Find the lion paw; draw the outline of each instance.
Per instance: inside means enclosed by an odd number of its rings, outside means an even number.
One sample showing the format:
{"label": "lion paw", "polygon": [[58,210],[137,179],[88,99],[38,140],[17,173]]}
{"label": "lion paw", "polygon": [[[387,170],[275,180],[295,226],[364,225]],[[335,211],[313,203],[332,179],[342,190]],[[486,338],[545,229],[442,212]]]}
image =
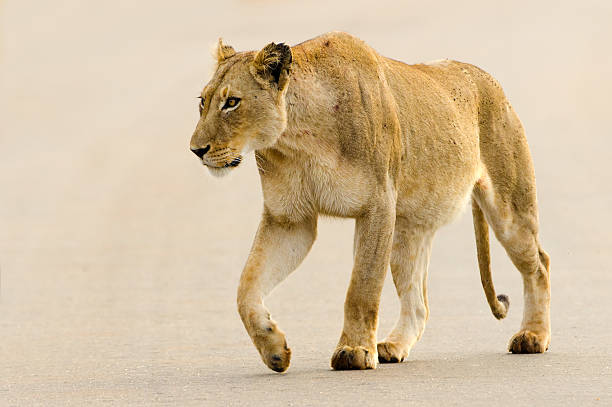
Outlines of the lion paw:
{"label": "lion paw", "polygon": [[521,354],[542,353],[548,350],[549,339],[547,334],[536,334],[535,332],[527,330],[522,330],[515,334],[511,339],[509,343],[508,350],[515,354]]}
{"label": "lion paw", "polygon": [[409,353],[409,349],[405,346],[400,343],[396,342],[381,342],[377,344],[378,355],[378,359],[380,363],[396,363],[401,362],[407,357]]}
{"label": "lion paw", "polygon": [[336,349],[331,360],[331,367],[335,370],[353,370],[374,369],[377,367],[376,352],[367,349],[361,346],[351,347],[346,345]]}
{"label": "lion paw", "polygon": [[261,333],[254,338],[254,341],[264,363],[271,369],[281,373],[286,371],[290,365],[291,355],[291,350],[288,348],[284,333],[277,327],[275,323],[271,323],[270,326],[265,329],[264,333]]}
{"label": "lion paw", "polygon": [[285,372],[288,368],[290,364],[291,356],[291,350],[288,348],[286,342],[283,348],[272,352],[268,352],[266,355],[262,355],[262,358],[265,364],[271,369],[275,371],[280,373]]}

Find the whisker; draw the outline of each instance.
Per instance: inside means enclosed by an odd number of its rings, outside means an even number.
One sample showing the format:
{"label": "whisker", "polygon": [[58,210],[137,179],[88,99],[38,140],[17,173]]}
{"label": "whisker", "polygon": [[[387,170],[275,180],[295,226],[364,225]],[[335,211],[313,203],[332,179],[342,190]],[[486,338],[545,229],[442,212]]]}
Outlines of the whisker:
{"label": "whisker", "polygon": [[266,172],[263,167],[262,167],[257,159],[259,157],[260,157],[258,152],[256,150],[255,153],[255,162],[258,169],[261,173],[265,173]]}

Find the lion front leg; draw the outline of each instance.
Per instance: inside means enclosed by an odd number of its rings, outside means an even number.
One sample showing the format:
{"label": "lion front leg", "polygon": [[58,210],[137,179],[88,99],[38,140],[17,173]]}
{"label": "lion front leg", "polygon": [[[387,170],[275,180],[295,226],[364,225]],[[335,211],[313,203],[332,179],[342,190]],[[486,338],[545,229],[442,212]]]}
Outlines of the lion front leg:
{"label": "lion front leg", "polygon": [[286,371],[290,363],[291,352],[287,345],[284,334],[273,320],[263,302],[264,298],[300,264],[309,251],[316,236],[316,217],[300,222],[282,222],[277,220],[265,210],[249,256],[241,277],[237,297],[238,308],[243,324],[266,365],[271,369],[278,372]]}
{"label": "lion front leg", "polygon": [[355,234],[355,262],[344,308],[344,326],[339,342],[331,360],[331,367],[336,370],[359,369],[376,369],[378,359],[377,354],[376,333],[378,322],[378,311],[381,292],[389,259],[395,214],[395,205],[392,199],[388,199],[369,209],[366,214],[356,219]]}

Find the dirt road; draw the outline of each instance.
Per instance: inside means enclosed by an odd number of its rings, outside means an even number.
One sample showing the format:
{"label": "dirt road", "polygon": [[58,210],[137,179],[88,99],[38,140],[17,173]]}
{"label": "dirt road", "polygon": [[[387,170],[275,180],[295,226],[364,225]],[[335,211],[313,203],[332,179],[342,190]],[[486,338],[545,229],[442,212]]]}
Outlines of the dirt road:
{"label": "dirt road", "polygon": [[[612,7],[604,1],[558,2],[453,2],[437,4],[378,1],[375,8],[361,1],[322,2],[234,1],[212,6],[193,0],[165,4],[143,1],[68,1],[44,2],[4,0],[1,9],[0,176],[0,406],[46,405],[409,405],[612,405],[612,275],[610,267],[611,137],[610,123]],[[553,341],[548,354],[519,356],[505,354],[507,341],[518,328],[522,312],[521,278],[496,242],[492,254],[496,290],[509,295],[512,303],[508,318],[500,323],[491,316],[479,282],[470,212],[437,234],[430,271],[430,319],[427,330],[407,362],[362,372],[331,372],[328,362],[341,330],[343,302],[351,268],[352,220],[322,220],[316,245],[304,264],[266,302],[286,334],[294,355],[289,373],[279,376],[264,366],[240,322],[234,301],[237,284],[263,206],[253,157],[226,179],[212,179],[187,149],[197,118],[197,96],[213,68],[209,47],[221,35],[238,50],[257,49],[272,41],[295,44],[329,30],[345,30],[362,38],[383,54],[409,63],[449,57],[473,63],[497,76],[525,125],[537,172],[542,244],[552,257]],[[398,317],[398,304],[389,275],[383,293],[379,338],[384,336]]]}

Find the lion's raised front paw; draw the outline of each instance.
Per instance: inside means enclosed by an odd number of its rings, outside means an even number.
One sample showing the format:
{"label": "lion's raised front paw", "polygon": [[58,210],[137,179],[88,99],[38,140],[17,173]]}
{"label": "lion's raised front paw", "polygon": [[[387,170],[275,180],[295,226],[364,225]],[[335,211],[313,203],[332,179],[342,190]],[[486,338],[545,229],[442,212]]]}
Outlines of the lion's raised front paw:
{"label": "lion's raised front paw", "polygon": [[279,329],[274,322],[270,322],[269,326],[254,338],[254,342],[259,352],[264,363],[271,369],[277,372],[284,372],[289,368],[291,357],[291,350],[288,348],[284,333]]}
{"label": "lion's raised front paw", "polygon": [[335,370],[353,370],[374,369],[377,367],[376,352],[367,349],[361,346],[351,347],[346,345],[336,349],[331,360],[331,367]]}
{"label": "lion's raised front paw", "polygon": [[268,352],[264,356],[262,353],[262,358],[265,364],[271,369],[275,371],[280,373],[285,372],[288,368],[290,364],[291,356],[291,351],[285,343],[283,349],[278,349]]}
{"label": "lion's raised front paw", "polygon": [[542,353],[548,350],[549,342],[549,336],[546,334],[538,334],[529,330],[522,330],[515,334],[511,339],[509,343],[508,350],[515,354],[521,354]]}
{"label": "lion's raised front paw", "polygon": [[409,352],[409,347],[397,342],[381,342],[377,344],[378,356],[378,361],[381,363],[396,363],[401,362],[408,356]]}

